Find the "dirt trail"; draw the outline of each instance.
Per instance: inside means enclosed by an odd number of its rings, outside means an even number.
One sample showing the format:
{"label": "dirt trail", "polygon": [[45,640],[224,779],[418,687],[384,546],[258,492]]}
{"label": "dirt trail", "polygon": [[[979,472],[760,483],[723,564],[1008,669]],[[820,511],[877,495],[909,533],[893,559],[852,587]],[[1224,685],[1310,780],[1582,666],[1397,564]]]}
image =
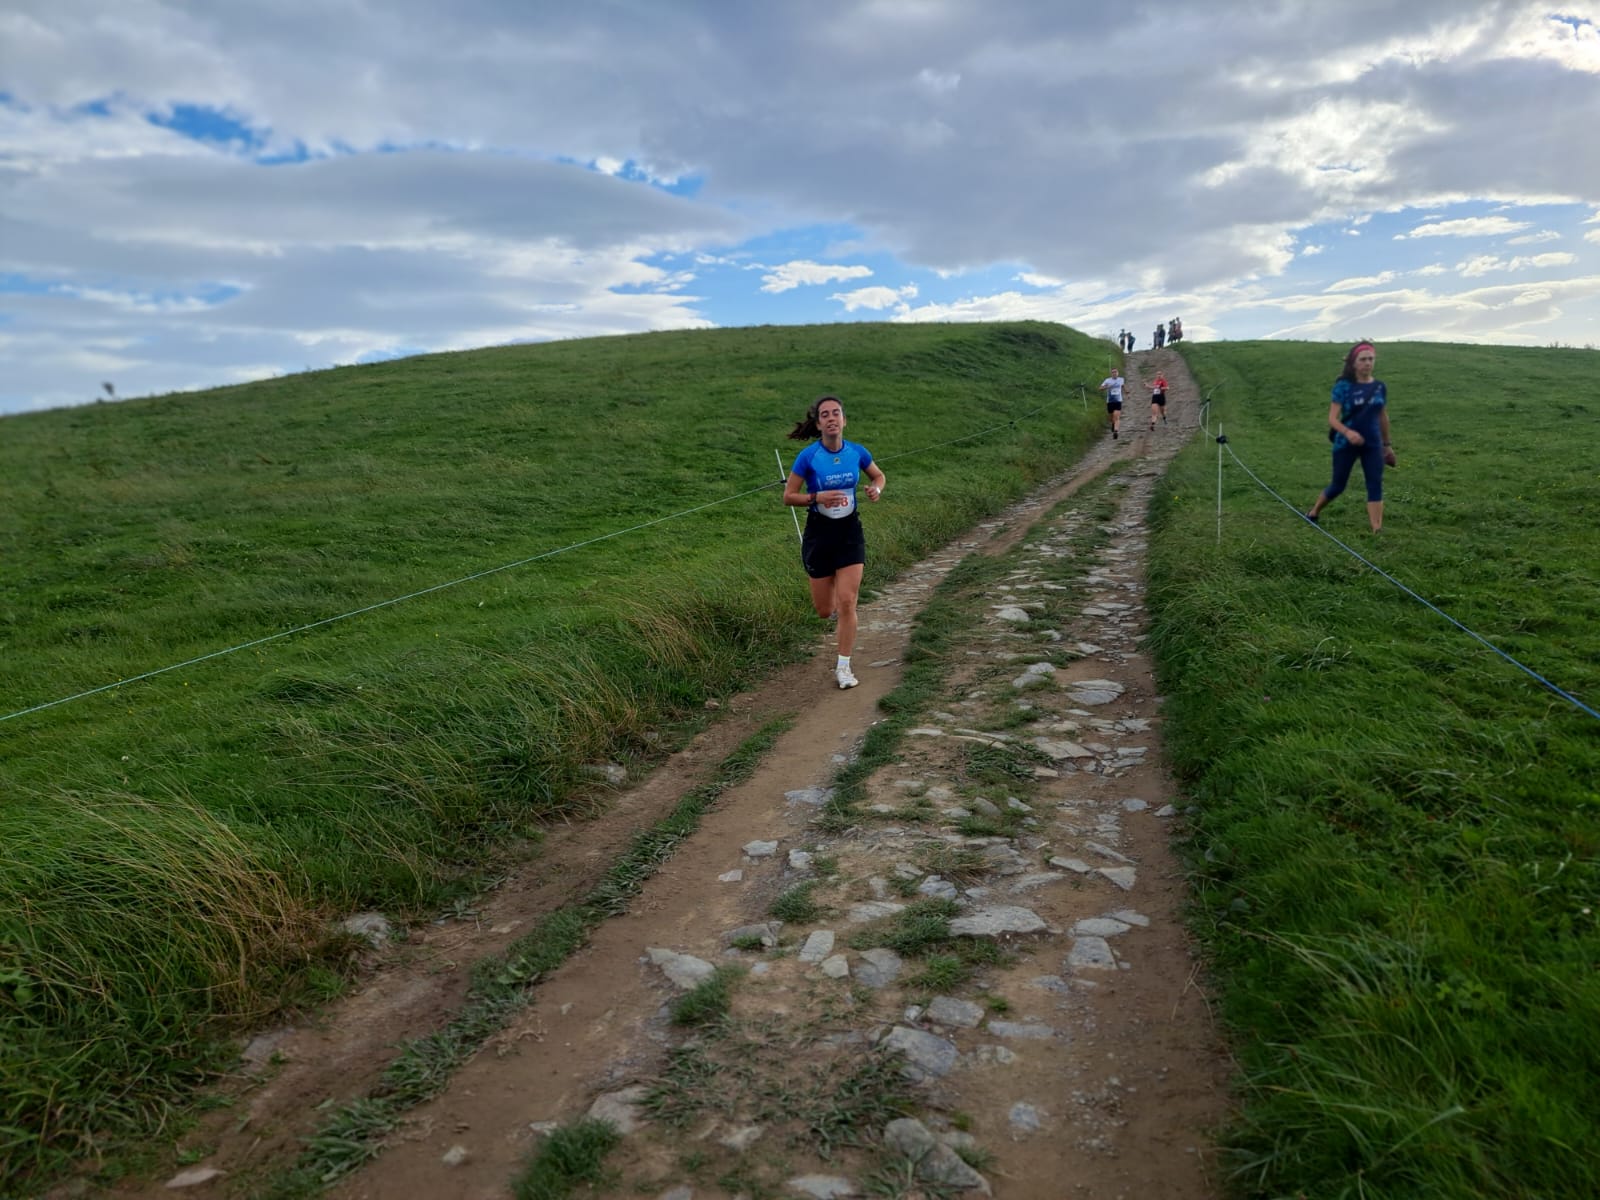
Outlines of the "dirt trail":
{"label": "dirt trail", "polygon": [[[750,1072],[771,1051],[791,1072],[764,1087],[822,1088],[883,1043],[934,1055],[913,1088],[915,1119],[980,1166],[985,1188],[1002,1197],[1214,1196],[1207,1131],[1225,1116],[1226,1065],[1181,920],[1186,891],[1168,844],[1179,799],[1161,765],[1160,702],[1143,651],[1144,516],[1151,487],[1198,420],[1196,388],[1174,351],[1130,355],[1122,439],[1100,442],[1074,470],[912,569],[863,609],[855,690],[840,693],[831,682],[831,648],[778,674],[594,822],[565,830],[467,919],[429,928],[391,952],[379,971],[317,1027],[276,1031],[253,1042],[239,1102],[185,1143],[215,1147],[203,1163],[224,1173],[189,1195],[246,1195],[314,1129],[322,1102],[359,1096],[383,1070],[397,1041],[440,1026],[464,995],[471,963],[506,946],[544,913],[584,893],[607,864],[765,719],[789,712],[795,719],[751,779],[726,793],[631,906],[537,988],[534,1003],[409,1120],[375,1161],[333,1188],[344,1200],[503,1198],[542,1136],[535,1126],[581,1118],[600,1095],[662,1080],[672,1048],[703,1045],[667,1019],[665,1004],[680,991],[648,956],[651,949],[750,968],[736,987],[733,1020],[748,1037]],[[779,1136],[780,1115],[753,1113],[732,1072],[703,1095],[680,1094],[694,1117],[680,1128],[646,1119],[607,1160],[618,1173],[606,1195],[694,1199],[776,1192],[859,1195],[885,1160],[857,1148],[821,1158],[818,1145]],[[1014,568],[980,610],[961,666],[867,791],[880,812],[839,834],[819,833],[814,800],[878,718],[877,701],[897,685],[912,620],[951,569],[970,553],[1005,557]],[[999,908],[1032,913],[1039,928],[997,937],[1012,953],[946,993],[910,983],[918,964],[849,945],[872,913],[925,896],[955,895],[964,915]],[[729,931],[761,922],[780,891],[814,879],[823,913],[774,931],[782,944],[768,951],[729,949]],[[963,772],[972,746],[1031,754],[1025,819],[1000,788],[975,788]],[[946,880],[913,864],[941,848],[980,852],[989,868],[983,876]],[[1097,519],[1071,498],[1117,464],[1115,516]],[[1009,808],[1007,836],[962,835],[982,803]],[[1148,433],[1148,386],[1159,366],[1169,381],[1168,424]],[[1036,661],[1057,663],[1019,691],[1011,683]],[[798,953],[820,931],[835,936],[831,954]],[[158,1184],[116,1195],[174,1194]],[[837,866],[824,878],[804,854]],[[909,1174],[899,1195],[921,1195]]]}

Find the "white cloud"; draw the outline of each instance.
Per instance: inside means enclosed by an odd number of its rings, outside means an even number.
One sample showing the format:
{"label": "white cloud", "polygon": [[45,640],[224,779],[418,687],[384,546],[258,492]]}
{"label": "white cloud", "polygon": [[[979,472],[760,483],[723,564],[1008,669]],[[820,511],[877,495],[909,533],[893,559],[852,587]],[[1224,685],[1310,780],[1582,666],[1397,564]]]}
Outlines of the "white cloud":
{"label": "white cloud", "polygon": [[[128,0],[12,0],[0,8],[0,412],[47,396],[92,393],[106,359],[134,392],[347,360],[352,355],[718,323],[835,319],[851,311],[1006,315],[1143,328],[1177,313],[1230,334],[1358,332],[1593,341],[1597,301],[1545,276],[1597,274],[1600,179],[1590,144],[1600,39],[1593,24],[1506,0],[1415,0],[1402,7],[1156,0],[1114,14],[1088,5],[1014,5],[1003,22],[983,7],[928,0],[842,0],[822,7],[750,5],[730,22],[724,0],[677,0],[670,6],[276,0],[271,6]],[[1548,302],[1478,301],[1471,322],[1430,292],[1416,309],[1393,297],[1403,278],[1444,288],[1474,281],[1424,265],[1426,238],[1484,237],[1515,248],[1568,238],[1573,260],[1482,256]],[[922,290],[876,310],[837,287],[879,273]],[[1154,44],[1184,48],[1161,59],[1159,88],[1128,84]],[[163,126],[220,112],[198,141]],[[1296,306],[1312,297],[1313,332],[1302,331]]]}
{"label": "white cloud", "polygon": [[1368,289],[1385,285],[1397,277],[1395,271],[1386,271],[1377,275],[1342,279],[1326,286],[1325,291],[1330,293]]}
{"label": "white cloud", "polygon": [[918,288],[914,285],[907,285],[897,289],[884,286],[867,287],[847,292],[831,294],[830,298],[843,304],[846,311],[853,312],[861,309],[878,310],[893,308],[905,309],[905,302],[918,296]]}
{"label": "white cloud", "polygon": [[1514,233],[1529,227],[1530,223],[1526,221],[1515,221],[1505,217],[1492,216],[1484,217],[1437,221],[1417,226],[1408,233],[1395,235],[1395,240],[1415,238],[1444,236],[1455,237],[1485,237]]}
{"label": "white cloud", "polygon": [[1494,255],[1478,256],[1458,264],[1457,270],[1464,277],[1476,277],[1495,271],[1515,271],[1533,268],[1538,269],[1572,265],[1579,260],[1575,254],[1563,252],[1554,252],[1531,256],[1517,256],[1506,260]]}
{"label": "white cloud", "polygon": [[807,260],[795,260],[773,268],[764,276],[760,291],[770,293],[780,293],[805,285],[816,285],[842,280],[869,277],[874,273],[870,268],[858,265],[822,264]]}

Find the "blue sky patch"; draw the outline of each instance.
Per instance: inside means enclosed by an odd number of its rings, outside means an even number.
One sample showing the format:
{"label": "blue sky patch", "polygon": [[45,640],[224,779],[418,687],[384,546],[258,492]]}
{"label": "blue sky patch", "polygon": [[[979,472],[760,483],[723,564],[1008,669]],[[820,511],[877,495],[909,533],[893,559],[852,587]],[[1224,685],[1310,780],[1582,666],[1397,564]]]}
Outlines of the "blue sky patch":
{"label": "blue sky patch", "polygon": [[249,150],[261,147],[265,140],[262,134],[227,111],[206,106],[180,103],[172,105],[170,111],[150,113],[146,118],[150,124],[171,130],[181,135],[206,144],[224,146],[237,146]]}

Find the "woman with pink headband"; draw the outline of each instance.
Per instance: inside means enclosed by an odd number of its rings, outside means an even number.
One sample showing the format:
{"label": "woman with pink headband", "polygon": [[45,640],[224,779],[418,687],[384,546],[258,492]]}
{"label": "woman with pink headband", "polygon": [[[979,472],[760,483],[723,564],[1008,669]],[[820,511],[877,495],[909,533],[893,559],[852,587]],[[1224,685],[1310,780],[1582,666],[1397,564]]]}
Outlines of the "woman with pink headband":
{"label": "woman with pink headband", "polygon": [[1333,442],[1331,483],[1321,491],[1305,517],[1316,524],[1324,508],[1344,491],[1355,463],[1360,460],[1366,484],[1369,524],[1374,533],[1381,531],[1383,520],[1383,469],[1397,465],[1391,442],[1385,383],[1375,378],[1375,347],[1363,340],[1347,352],[1342,373],[1333,385],[1328,416],[1329,440]]}

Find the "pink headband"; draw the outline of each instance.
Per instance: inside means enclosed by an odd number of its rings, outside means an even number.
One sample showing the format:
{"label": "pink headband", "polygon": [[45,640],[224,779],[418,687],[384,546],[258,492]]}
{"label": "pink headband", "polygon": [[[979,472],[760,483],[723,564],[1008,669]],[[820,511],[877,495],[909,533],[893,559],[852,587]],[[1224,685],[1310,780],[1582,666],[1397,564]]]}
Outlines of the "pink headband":
{"label": "pink headband", "polygon": [[1375,352],[1375,347],[1369,343],[1364,342],[1356,345],[1351,351],[1352,358],[1362,350],[1371,350]]}

